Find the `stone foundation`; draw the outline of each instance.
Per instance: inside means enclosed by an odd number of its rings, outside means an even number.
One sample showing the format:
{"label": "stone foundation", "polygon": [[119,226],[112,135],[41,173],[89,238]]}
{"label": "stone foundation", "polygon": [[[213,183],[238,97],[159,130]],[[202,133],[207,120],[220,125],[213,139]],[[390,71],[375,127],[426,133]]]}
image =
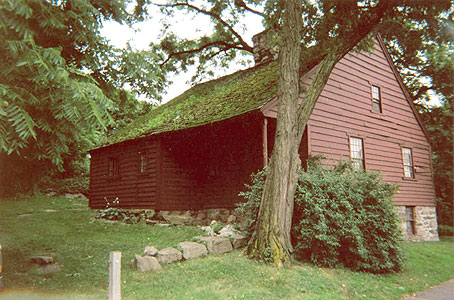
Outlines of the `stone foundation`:
{"label": "stone foundation", "polygon": [[404,241],[422,242],[423,241],[439,241],[437,221],[436,211],[436,207],[422,206],[414,206],[414,220],[415,234],[409,234],[407,229],[406,214],[405,206],[396,206],[395,208],[398,215],[401,221],[400,225]]}

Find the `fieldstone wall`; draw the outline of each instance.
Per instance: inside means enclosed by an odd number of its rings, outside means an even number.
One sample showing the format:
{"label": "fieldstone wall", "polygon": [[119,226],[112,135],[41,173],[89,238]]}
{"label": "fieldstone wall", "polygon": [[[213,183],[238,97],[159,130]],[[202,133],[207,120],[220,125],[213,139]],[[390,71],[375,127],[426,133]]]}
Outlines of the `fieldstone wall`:
{"label": "fieldstone wall", "polygon": [[436,211],[436,207],[422,206],[414,206],[415,218],[415,234],[413,235],[407,233],[406,214],[405,210],[405,206],[396,206],[395,208],[398,215],[401,221],[401,226],[402,233],[404,240],[409,241],[417,242],[428,241],[439,241],[437,220]]}

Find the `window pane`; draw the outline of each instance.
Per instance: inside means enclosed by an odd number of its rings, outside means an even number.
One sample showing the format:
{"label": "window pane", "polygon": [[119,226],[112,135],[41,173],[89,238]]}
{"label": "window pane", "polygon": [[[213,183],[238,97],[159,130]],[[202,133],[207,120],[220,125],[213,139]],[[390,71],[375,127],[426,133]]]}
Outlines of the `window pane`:
{"label": "window pane", "polygon": [[414,177],[413,166],[412,152],[410,148],[402,148],[403,163],[404,169],[404,176],[407,177]]}
{"label": "window pane", "polygon": [[376,86],[372,86],[372,98],[374,99],[378,99],[379,101],[380,97],[380,88]]}
{"label": "window pane", "polygon": [[363,169],[364,167],[363,163],[364,157],[363,144],[363,140],[360,138],[350,137],[350,146],[351,158],[353,165],[356,169]]}
{"label": "window pane", "polygon": [[373,106],[372,104],[373,110],[373,111],[377,112],[381,112],[380,104],[378,102],[374,101],[373,102]]}

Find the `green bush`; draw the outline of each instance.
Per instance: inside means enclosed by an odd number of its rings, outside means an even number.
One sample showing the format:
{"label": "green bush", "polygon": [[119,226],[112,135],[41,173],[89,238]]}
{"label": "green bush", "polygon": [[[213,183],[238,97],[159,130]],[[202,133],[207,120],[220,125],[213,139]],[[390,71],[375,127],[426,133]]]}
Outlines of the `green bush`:
{"label": "green bush", "polygon": [[[392,196],[397,190],[396,186],[386,183],[382,180],[380,174],[362,171],[355,171],[349,163],[341,162],[335,167],[322,166],[319,159],[310,159],[308,166],[308,170],[299,172],[299,180],[295,198],[292,236],[295,249],[295,259],[309,261],[320,266],[330,266],[341,265],[354,270],[381,273],[400,270],[402,265],[402,253],[400,245],[401,239],[398,220],[393,208]],[[247,201],[238,205],[237,211],[249,220],[249,233],[253,232],[258,212],[266,171],[261,171],[252,175],[252,185],[247,185],[248,191],[241,194]]]}
{"label": "green bush", "polygon": [[251,185],[245,184],[247,191],[245,192],[241,192],[238,194],[247,200],[244,202],[237,203],[237,207],[234,212],[248,221],[247,234],[251,235],[255,228],[258,213],[261,199],[262,192],[267,170],[267,167],[255,173],[251,174]]}
{"label": "green bush", "polygon": [[300,172],[298,185],[295,198],[294,225],[293,235],[296,242],[296,254],[299,259],[309,260],[318,265],[331,267],[340,263],[351,269],[376,273],[381,273],[400,270],[402,265],[402,255],[400,246],[401,238],[397,217],[394,211],[392,197],[397,190],[397,186],[384,182],[378,173],[354,170],[349,163],[341,162],[335,167],[324,167],[319,163],[310,163],[307,172]]}

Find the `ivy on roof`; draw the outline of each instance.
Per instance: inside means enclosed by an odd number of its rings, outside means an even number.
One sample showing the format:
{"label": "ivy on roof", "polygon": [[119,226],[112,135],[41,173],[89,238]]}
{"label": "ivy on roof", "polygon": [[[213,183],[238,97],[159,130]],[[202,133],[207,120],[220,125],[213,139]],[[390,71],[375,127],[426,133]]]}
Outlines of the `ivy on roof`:
{"label": "ivy on roof", "polygon": [[274,62],[269,64],[257,66],[249,69],[239,71],[229,75],[197,85],[170,101],[154,109],[149,113],[139,118],[124,128],[119,130],[105,141],[103,145],[110,145],[128,140],[140,138],[164,132],[184,129],[203,125],[223,120],[257,109],[274,97],[277,91],[277,64]]}

